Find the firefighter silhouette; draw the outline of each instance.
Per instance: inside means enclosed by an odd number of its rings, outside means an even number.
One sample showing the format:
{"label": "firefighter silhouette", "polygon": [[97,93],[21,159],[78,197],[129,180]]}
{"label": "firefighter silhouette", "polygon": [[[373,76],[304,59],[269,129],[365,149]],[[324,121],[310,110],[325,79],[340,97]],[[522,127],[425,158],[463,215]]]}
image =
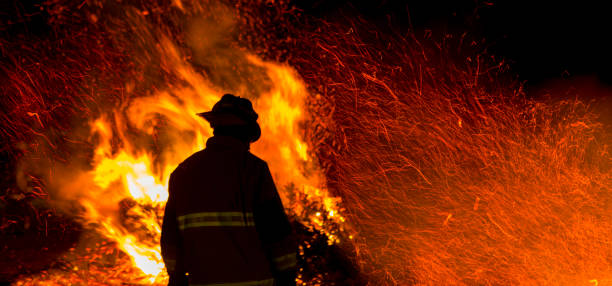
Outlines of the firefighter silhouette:
{"label": "firefighter silhouette", "polygon": [[249,152],[249,144],[259,139],[261,130],[257,122],[258,114],[254,111],[250,100],[226,93],[214,106],[211,111],[198,114],[206,119],[214,130],[214,136],[208,139],[205,149],[195,153],[180,164],[171,174],[169,184],[169,195],[163,219],[161,242],[162,255],[170,278],[169,285],[226,285],[230,286],[247,285],[295,285],[296,265],[296,241],[266,162]]}

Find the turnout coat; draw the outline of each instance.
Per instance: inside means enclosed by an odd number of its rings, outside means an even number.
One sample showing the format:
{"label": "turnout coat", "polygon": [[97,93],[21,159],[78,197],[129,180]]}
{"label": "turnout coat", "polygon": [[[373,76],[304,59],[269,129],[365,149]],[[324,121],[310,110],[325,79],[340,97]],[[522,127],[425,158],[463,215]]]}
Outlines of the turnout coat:
{"label": "turnout coat", "polygon": [[219,285],[234,286],[277,285],[274,278],[283,277],[284,273],[295,273],[296,261],[296,243],[289,223],[266,162],[260,159],[249,152],[249,144],[228,136],[214,136],[208,140],[205,149],[194,154],[179,165],[171,175],[169,183],[169,195],[163,219],[161,242],[162,255],[171,279],[170,285],[181,280],[180,284],[197,285]]}

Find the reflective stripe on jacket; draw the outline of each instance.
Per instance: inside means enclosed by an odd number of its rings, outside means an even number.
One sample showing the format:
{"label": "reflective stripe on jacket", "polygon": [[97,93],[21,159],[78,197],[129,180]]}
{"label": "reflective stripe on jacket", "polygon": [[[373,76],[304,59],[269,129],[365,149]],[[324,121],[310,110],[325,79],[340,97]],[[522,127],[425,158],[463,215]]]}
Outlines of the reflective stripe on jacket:
{"label": "reflective stripe on jacket", "polygon": [[198,213],[193,213],[177,217],[180,231],[188,228],[204,227],[219,226],[239,226],[237,227],[255,226],[252,213],[230,212],[202,212]]}
{"label": "reflective stripe on jacket", "polygon": [[169,188],[169,196],[163,220],[161,244],[163,257],[170,275],[182,275],[188,272],[189,285],[230,286],[273,285],[275,274],[296,268],[296,244],[290,226],[267,165],[264,161],[248,152],[248,145],[232,137],[214,136],[208,140],[206,148],[192,155],[177,167],[170,177]]}

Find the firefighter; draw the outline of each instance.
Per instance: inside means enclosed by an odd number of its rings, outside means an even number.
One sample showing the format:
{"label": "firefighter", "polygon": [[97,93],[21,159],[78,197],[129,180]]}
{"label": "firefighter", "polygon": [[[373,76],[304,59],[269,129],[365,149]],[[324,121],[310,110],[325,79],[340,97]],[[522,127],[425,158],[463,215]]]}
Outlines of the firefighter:
{"label": "firefighter", "polygon": [[206,119],[213,129],[214,136],[208,139],[205,149],[195,153],[180,164],[170,176],[169,193],[163,220],[161,242],[162,255],[170,278],[169,285],[216,285],[220,286],[295,285],[296,267],[296,242],[270,172],[267,163],[249,152],[249,145],[259,139],[261,131],[257,121],[258,116],[248,99],[226,94],[213,107],[211,111],[198,114]]}

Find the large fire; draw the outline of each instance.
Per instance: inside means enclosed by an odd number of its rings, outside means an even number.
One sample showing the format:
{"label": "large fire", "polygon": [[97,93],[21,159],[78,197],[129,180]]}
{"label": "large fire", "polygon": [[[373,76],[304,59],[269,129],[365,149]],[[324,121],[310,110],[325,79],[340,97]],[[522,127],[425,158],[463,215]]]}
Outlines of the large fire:
{"label": "large fire", "polygon": [[[340,247],[360,272],[329,278],[312,274],[305,264],[323,261],[309,257],[310,240],[300,243],[302,274],[300,281],[307,285],[362,282],[377,285],[612,285],[612,183],[611,130],[599,121],[589,105],[578,100],[535,99],[525,95],[521,85],[505,77],[506,65],[481,54],[454,54],[455,49],[477,50],[479,44],[453,35],[419,41],[416,35],[380,31],[356,19],[340,19],[336,24],[309,18],[296,24],[293,17],[299,13],[285,6],[239,0],[223,6],[215,1],[174,1],[170,3],[122,4],[104,1],[82,10],[81,6],[66,10],[60,0],[47,2],[54,21],[68,27],[65,55],[58,61],[47,60],[33,51],[29,57],[15,59],[15,69],[5,69],[11,80],[9,91],[16,114],[28,114],[30,124],[14,124],[4,115],[3,135],[17,129],[41,139],[21,138],[25,156],[21,160],[19,185],[24,189],[41,185],[48,189],[55,207],[76,217],[87,230],[103,238],[83,235],[80,249],[72,250],[62,258],[69,266],[53,268],[40,274],[21,277],[18,285],[61,284],[113,285],[118,284],[164,284],[167,280],[158,246],[161,220],[169,174],[180,161],[203,147],[212,130],[196,113],[209,110],[224,92],[251,98],[260,117],[263,137],[250,149],[269,163],[289,215],[313,234],[323,234],[326,244]],[[77,18],[88,23],[74,22],[64,11],[83,11]],[[22,178],[43,177],[44,184],[35,184]],[[86,123],[74,123],[74,118],[86,119]]]}
{"label": "large fire", "polygon": [[[211,109],[223,93],[230,92],[251,99],[259,116],[263,137],[251,147],[251,152],[267,161],[288,212],[308,228],[325,234],[330,244],[339,241],[338,236],[323,221],[340,224],[344,221],[339,205],[341,199],[331,196],[325,188],[323,176],[304,139],[302,129],[305,113],[305,101],[309,95],[304,83],[293,69],[285,64],[268,62],[239,49],[232,48],[232,57],[223,60],[236,60],[238,67],[229,64],[227,68],[252,69],[253,73],[234,78],[232,90],[225,90],[210,81],[205,73],[196,71],[186,56],[169,36],[143,25],[142,37],[148,37],[148,33],[159,32],[160,41],[148,47],[154,49],[167,72],[174,77],[165,89],[153,90],[142,96],[131,96],[124,102],[89,122],[88,142],[94,147],[90,168],[68,166],[47,179],[50,187],[56,190],[59,203],[73,203],[79,206],[78,218],[83,225],[115,243],[120,250],[129,255],[129,260],[120,261],[113,268],[116,273],[102,281],[89,277],[84,278],[65,271],[52,271],[39,276],[25,278],[16,285],[26,285],[42,283],[98,283],[105,284],[126,283],[167,284],[167,274],[160,254],[159,243],[163,210],[168,197],[167,190],[169,175],[179,163],[193,153],[203,148],[212,131],[208,123],[195,113]],[[307,209],[297,203],[301,198],[316,206]],[[220,37],[214,32],[197,30],[205,37]],[[131,92],[130,79],[125,84],[127,93]],[[141,20],[142,15],[131,15],[135,21]],[[78,272],[80,268],[74,267],[71,271]]]}
{"label": "large fire", "polygon": [[[201,76],[182,63],[171,43],[166,41],[164,47],[172,62],[176,64],[177,71],[189,85],[185,88],[160,92],[148,97],[134,99],[123,113],[115,112],[111,118],[99,118],[91,122],[92,136],[96,138],[97,146],[94,151],[93,163],[94,169],[77,175],[62,185],[85,208],[82,218],[86,223],[95,223],[97,231],[117,242],[119,247],[131,257],[135,267],[141,270],[149,282],[163,282],[165,278],[164,268],[159,249],[160,226],[159,221],[167,196],[167,186],[169,175],[182,159],[204,147],[206,139],[213,134],[207,122],[195,114],[201,110],[210,110],[215,102],[219,100],[221,91],[217,91]],[[330,197],[322,187],[320,174],[315,173],[305,176],[302,165],[312,163],[306,144],[300,137],[298,125],[303,115],[303,102],[308,94],[303,83],[298,79],[294,71],[289,67],[262,61],[253,56],[247,56],[250,64],[263,70],[274,85],[270,90],[254,98],[254,108],[260,113],[263,136],[261,141],[252,146],[252,152],[267,159],[279,186],[296,185],[295,191],[302,192],[312,200],[319,201],[326,214],[342,219],[338,212],[337,199]],[[160,154],[149,153],[140,146],[134,146],[127,132],[130,125],[147,136],[155,136],[155,117],[162,117],[170,133],[165,140],[168,148]],[[290,209],[296,217],[312,218],[304,222],[308,225],[321,229],[316,213],[306,214],[300,209]],[[122,217],[120,207],[125,199],[135,201]],[[121,145],[113,149],[112,140],[117,137],[121,139]],[[125,216],[136,218],[132,225],[126,226]],[[292,205],[286,193],[281,192],[286,205]],[[334,236],[330,233],[330,239],[334,241]]]}

